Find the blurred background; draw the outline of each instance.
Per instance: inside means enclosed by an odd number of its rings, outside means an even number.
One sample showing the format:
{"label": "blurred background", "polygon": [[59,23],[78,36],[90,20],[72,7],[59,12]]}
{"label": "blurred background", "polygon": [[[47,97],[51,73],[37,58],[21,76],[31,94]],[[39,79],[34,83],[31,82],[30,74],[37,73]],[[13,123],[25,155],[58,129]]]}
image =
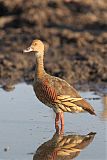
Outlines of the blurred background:
{"label": "blurred background", "polygon": [[14,84],[25,81],[28,83],[31,83],[34,77],[35,64],[35,60],[33,55],[26,55],[22,54],[22,50],[29,46],[33,39],[41,39],[45,44],[46,51],[45,62],[45,68],[47,72],[53,75],[58,76],[66,80],[71,84],[103,84],[105,87],[107,80],[107,16],[107,0],[41,0],[28,0],[30,1],[22,0],[0,0],[0,85],[10,84]]}

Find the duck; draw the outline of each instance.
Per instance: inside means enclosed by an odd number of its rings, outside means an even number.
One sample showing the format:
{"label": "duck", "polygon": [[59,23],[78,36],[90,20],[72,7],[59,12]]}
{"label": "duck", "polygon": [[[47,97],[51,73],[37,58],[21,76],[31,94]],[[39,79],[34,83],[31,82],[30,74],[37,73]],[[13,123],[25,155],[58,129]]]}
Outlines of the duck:
{"label": "duck", "polygon": [[82,97],[80,95],[76,89],[64,80],[58,77],[53,76],[47,73],[44,68],[44,61],[45,51],[45,47],[44,43],[40,40],[38,39],[36,39],[32,41],[31,45],[27,48],[22,51],[25,53],[30,53],[35,54],[35,63],[36,65],[35,70],[35,74],[34,78],[33,87],[36,97],[44,104],[49,107],[52,108],[56,115],[55,120],[55,128],[59,127],[59,122],[63,131],[64,128],[64,112],[76,113],[87,112],[92,115],[96,115],[96,114],[92,106]]}

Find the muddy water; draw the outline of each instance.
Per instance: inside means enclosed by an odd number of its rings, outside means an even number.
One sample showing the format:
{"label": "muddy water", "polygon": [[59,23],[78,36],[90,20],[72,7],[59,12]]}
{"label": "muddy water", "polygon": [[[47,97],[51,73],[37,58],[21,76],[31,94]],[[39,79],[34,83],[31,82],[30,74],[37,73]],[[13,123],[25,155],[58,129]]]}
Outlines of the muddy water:
{"label": "muddy water", "polygon": [[107,123],[106,119],[107,111],[107,100],[106,96],[102,97],[94,92],[80,92],[81,95],[86,98],[95,109],[97,116],[92,116],[87,113],[79,114],[75,114],[65,113],[65,127],[64,136],[62,136],[55,134],[54,123],[54,118],[55,116],[51,110],[38,101],[34,94],[32,87],[25,84],[21,84],[16,86],[15,90],[11,92],[6,92],[0,88],[0,160],[46,160],[44,159],[51,160],[65,159],[68,160],[72,159],[81,160],[95,160],[93,159],[102,160],[107,160],[107,154],[106,152],[107,148]]}

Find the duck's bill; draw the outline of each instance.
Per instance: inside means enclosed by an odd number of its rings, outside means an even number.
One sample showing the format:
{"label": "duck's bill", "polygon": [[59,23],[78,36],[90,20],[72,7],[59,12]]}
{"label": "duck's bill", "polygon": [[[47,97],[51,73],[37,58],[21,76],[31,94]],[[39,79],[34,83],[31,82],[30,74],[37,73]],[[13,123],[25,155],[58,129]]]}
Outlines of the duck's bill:
{"label": "duck's bill", "polygon": [[31,52],[34,50],[30,47],[22,51],[25,53],[30,52]]}

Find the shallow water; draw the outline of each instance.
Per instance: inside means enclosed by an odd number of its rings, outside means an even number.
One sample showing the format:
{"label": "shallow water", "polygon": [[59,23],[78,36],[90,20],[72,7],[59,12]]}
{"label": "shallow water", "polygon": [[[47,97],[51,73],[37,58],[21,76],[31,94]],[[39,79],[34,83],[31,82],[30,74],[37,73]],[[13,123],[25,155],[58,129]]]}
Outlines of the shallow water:
{"label": "shallow water", "polygon": [[97,94],[93,92],[80,92],[81,95],[89,101],[89,102],[94,108],[96,112],[97,116],[93,116],[87,113],[77,114],[65,113],[65,127],[64,136],[58,136],[55,132],[54,123],[54,119],[55,115],[53,113],[50,108],[46,107],[40,102],[36,98],[32,88],[32,86],[24,84],[20,84],[11,92],[6,92],[0,88],[0,160],[42,160],[46,158],[49,160],[59,160],[63,159],[68,160],[72,159],[81,160],[95,160],[93,159],[102,160],[107,160],[107,154],[106,152],[107,148],[107,123],[106,119],[107,113],[107,100],[106,96],[102,97]]}

